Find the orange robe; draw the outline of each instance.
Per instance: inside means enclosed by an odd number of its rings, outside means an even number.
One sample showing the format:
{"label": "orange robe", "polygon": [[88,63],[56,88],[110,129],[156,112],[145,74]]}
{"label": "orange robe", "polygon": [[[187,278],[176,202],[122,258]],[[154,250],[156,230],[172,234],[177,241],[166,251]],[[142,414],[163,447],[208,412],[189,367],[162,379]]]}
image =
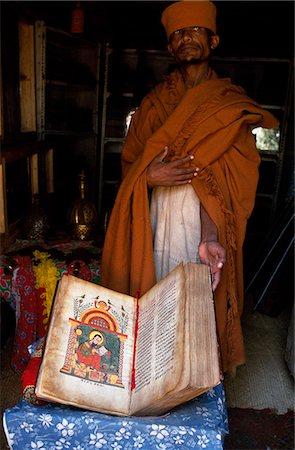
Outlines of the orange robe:
{"label": "orange robe", "polygon": [[254,206],[260,158],[251,129],[259,126],[270,128],[278,126],[277,120],[246,95],[242,88],[233,85],[229,79],[220,79],[212,72],[210,79],[186,91],[179,71],[175,71],[145,97],[138,111],[134,114],[122,153],[123,173],[124,177],[114,205],[105,239],[102,260],[102,284],[114,290],[132,295],[139,288],[144,295],[156,282],[149,208],[149,198],[146,177],[146,169],[156,155],[168,144],[171,159],[194,153],[193,165],[200,168],[199,176],[193,177],[192,184],[201,203],[217,227],[219,243],[226,248],[227,261],[222,271],[222,279],[215,293],[215,304],[223,371],[233,370],[245,361],[244,345],[240,319],[243,308],[243,281],[242,248],[246,230],[246,224]]}

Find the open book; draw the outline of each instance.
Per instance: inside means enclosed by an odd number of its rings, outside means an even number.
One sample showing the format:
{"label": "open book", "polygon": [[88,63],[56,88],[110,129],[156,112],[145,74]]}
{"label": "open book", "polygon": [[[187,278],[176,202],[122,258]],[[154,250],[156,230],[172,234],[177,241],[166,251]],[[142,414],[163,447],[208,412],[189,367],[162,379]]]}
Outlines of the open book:
{"label": "open book", "polygon": [[189,263],[185,266],[181,264],[143,296],[139,299],[113,291],[70,275],[64,275],[59,283],[53,307],[44,354],[37,381],[36,396],[42,399],[115,415],[159,415],[195,397],[217,385],[221,379],[214,307],[209,267],[199,264]]}

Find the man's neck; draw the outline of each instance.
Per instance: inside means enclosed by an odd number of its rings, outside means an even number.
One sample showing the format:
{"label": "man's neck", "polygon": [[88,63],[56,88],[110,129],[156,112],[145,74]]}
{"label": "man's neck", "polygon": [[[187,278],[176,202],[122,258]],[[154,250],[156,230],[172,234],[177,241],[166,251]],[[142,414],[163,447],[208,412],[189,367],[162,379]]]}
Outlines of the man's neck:
{"label": "man's neck", "polygon": [[191,61],[191,62],[180,65],[180,69],[183,79],[185,85],[187,89],[194,87],[208,79],[211,71],[208,62]]}

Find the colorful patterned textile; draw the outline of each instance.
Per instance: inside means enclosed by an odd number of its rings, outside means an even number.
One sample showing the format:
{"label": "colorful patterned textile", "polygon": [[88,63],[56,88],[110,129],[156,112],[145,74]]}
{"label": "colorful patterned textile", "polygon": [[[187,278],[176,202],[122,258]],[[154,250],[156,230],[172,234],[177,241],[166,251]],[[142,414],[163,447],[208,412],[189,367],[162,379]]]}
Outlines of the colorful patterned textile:
{"label": "colorful patterned textile", "polygon": [[4,430],[11,450],[27,450],[31,449],[48,450],[61,450],[65,449],[78,450],[111,449],[124,450],[139,449],[143,450],[188,449],[219,450],[223,449],[224,434],[228,433],[228,422],[223,384],[218,386],[197,398],[176,408],[169,413],[159,417],[118,417],[61,406],[50,404],[44,407],[31,405],[23,401],[14,407],[4,412]]}
{"label": "colorful patterned textile", "polygon": [[100,280],[100,270],[101,248],[90,241],[70,241],[65,243],[61,243],[53,245],[48,245],[43,241],[39,241],[17,240],[5,255],[0,255],[0,294],[10,305],[15,311],[16,307],[16,300],[12,290],[12,284],[13,274],[17,267],[15,259],[18,255],[24,255],[28,256],[32,255],[33,251],[37,250],[49,253],[54,261],[61,277],[63,273],[67,272],[73,274],[79,272],[81,278],[91,281],[98,284]]}
{"label": "colorful patterned textile", "polygon": [[28,350],[30,354],[30,359],[23,373],[21,378],[23,395],[24,400],[30,403],[37,405],[47,405],[47,402],[38,399],[35,394],[35,389],[39,370],[42,359],[45,341],[45,337],[43,337],[30,346],[29,346]]}
{"label": "colorful patterned textile", "polygon": [[38,297],[35,288],[35,280],[33,271],[31,266],[30,257],[26,256],[24,257],[16,257],[15,260],[18,266],[13,277],[13,292],[16,299],[16,328],[12,359],[12,366],[16,372],[21,373],[25,368],[30,358],[28,350],[28,346],[38,339],[37,333],[38,313],[37,309]]}
{"label": "colorful patterned textile", "polygon": [[52,301],[56,284],[65,272],[98,284],[100,279],[100,261],[101,249],[90,242],[72,241],[55,245],[47,245],[42,241],[30,241],[18,240],[14,246],[10,248],[6,255],[0,257],[0,273],[1,277],[0,290],[0,295],[15,310],[16,320],[15,340],[12,359],[12,365],[15,371],[22,374],[30,358],[27,347],[45,335]]}

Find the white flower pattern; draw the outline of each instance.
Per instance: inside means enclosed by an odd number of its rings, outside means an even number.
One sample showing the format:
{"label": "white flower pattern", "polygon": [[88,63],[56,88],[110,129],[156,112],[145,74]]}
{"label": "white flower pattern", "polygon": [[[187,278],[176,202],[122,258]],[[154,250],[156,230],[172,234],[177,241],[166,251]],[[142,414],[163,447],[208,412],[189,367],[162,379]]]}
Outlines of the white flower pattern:
{"label": "white flower pattern", "polygon": [[44,427],[48,427],[53,426],[52,417],[50,414],[41,414],[39,418],[38,416],[38,419],[42,424]]}
{"label": "white flower pattern", "polygon": [[203,448],[207,448],[207,444],[210,442],[207,436],[206,431],[201,429],[201,434],[199,434],[197,435],[198,441],[198,445],[202,446],[200,447]]}
{"label": "white flower pattern", "polygon": [[55,450],[71,449],[71,443],[64,438],[60,438],[59,440],[55,442],[56,448],[55,446]]}
{"label": "white flower pattern", "polygon": [[110,445],[116,450],[121,450],[122,448],[122,444],[121,446],[118,442],[114,442],[114,443]]}
{"label": "white flower pattern", "polygon": [[136,448],[140,449],[143,445],[144,441],[145,442],[144,438],[140,435],[138,436],[133,438],[134,442],[134,448]]}
{"label": "white flower pattern", "polygon": [[42,441],[38,440],[37,442],[31,442],[31,449],[46,450],[44,447],[44,443]]}
{"label": "white flower pattern", "polygon": [[95,446],[95,448],[103,448],[103,445],[107,444],[107,442],[104,438],[102,433],[98,433],[96,434],[90,434],[90,444]]}
{"label": "white flower pattern", "polygon": [[62,422],[57,424],[56,428],[61,431],[62,436],[73,436],[74,432],[73,427],[74,429],[75,424],[73,423],[68,423],[67,419],[63,418],[65,419],[62,419]]}
{"label": "white flower pattern", "polygon": [[125,450],[145,450],[149,449],[162,450],[187,450],[191,449],[204,450],[222,450],[224,437],[228,430],[228,422],[224,390],[222,383],[206,393],[160,417],[117,417],[94,412],[76,409],[60,405],[49,404],[45,406],[31,405],[23,400],[16,406],[4,412],[4,416],[9,444],[12,450]]}
{"label": "white flower pattern", "polygon": [[179,436],[181,435],[177,435],[173,438],[175,442],[175,444],[180,445],[184,443],[183,437]]}
{"label": "white flower pattern", "polygon": [[25,432],[29,433],[33,431],[33,425],[29,423],[25,422],[23,422],[20,426],[21,428],[25,430]]}
{"label": "white flower pattern", "polygon": [[169,436],[169,434],[164,425],[157,425],[153,424],[152,427],[151,436],[153,436],[153,434],[156,438],[157,439],[161,440]]}

